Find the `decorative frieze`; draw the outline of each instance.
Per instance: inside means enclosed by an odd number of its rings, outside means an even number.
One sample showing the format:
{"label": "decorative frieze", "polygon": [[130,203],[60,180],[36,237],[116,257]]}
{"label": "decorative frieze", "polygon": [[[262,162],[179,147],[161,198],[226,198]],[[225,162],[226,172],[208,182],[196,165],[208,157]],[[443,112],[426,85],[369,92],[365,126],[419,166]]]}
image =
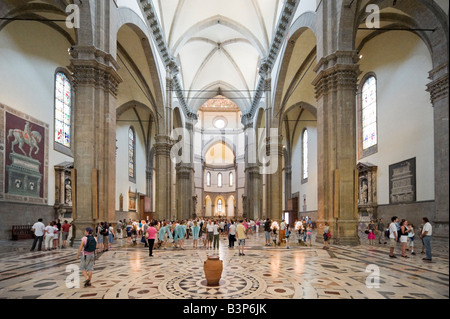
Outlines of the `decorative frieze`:
{"label": "decorative frieze", "polygon": [[447,74],[443,76],[427,85],[427,90],[430,94],[431,98],[431,101],[433,104],[438,101],[444,98],[448,98],[449,92],[449,75]]}
{"label": "decorative frieze", "polygon": [[324,95],[334,91],[341,90],[351,90],[355,92],[357,91],[357,87],[358,77],[360,75],[359,66],[356,64],[344,64],[342,65],[336,65],[328,69],[321,71],[313,82],[313,84],[315,87],[316,95],[316,99],[318,99]]}

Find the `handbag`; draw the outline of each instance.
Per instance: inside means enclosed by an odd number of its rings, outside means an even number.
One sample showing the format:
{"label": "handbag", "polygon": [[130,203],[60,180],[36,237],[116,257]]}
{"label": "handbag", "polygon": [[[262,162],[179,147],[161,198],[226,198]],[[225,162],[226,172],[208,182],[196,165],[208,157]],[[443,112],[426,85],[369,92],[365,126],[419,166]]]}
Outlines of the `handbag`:
{"label": "handbag", "polygon": [[365,230],[365,234],[369,234],[369,230]]}

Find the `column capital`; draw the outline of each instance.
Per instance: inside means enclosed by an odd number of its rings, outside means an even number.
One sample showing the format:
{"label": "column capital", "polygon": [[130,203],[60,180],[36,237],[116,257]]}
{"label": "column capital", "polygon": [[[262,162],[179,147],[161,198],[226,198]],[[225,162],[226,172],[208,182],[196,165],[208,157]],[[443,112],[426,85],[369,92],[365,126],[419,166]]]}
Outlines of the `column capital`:
{"label": "column capital", "polygon": [[173,145],[172,139],[168,136],[162,135],[157,135],[155,138],[155,142],[154,146],[155,150],[155,156],[161,156],[161,155],[165,156],[170,157],[170,152]]}
{"label": "column capital", "polygon": [[358,77],[361,73],[359,66],[357,63],[359,59],[356,51],[339,51],[326,57],[322,58],[314,69],[317,75],[312,84],[315,86],[316,94],[316,98],[318,99],[322,96],[327,94],[331,91],[344,90],[352,90],[357,91],[357,85]]}
{"label": "column capital", "polygon": [[449,77],[448,73],[434,80],[430,83],[427,86],[427,91],[430,93],[432,105],[433,104],[438,101],[445,98],[448,98],[449,92]]}

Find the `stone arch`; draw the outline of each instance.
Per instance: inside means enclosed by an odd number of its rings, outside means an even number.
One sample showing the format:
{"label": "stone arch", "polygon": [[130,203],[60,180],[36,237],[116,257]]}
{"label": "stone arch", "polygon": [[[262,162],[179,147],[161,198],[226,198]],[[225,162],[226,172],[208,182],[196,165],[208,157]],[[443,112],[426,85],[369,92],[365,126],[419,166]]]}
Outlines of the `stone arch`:
{"label": "stone arch", "polygon": [[236,159],[237,146],[231,141],[225,137],[220,137],[220,136],[213,139],[212,139],[205,144],[202,150],[202,159],[205,159],[206,155],[210,148],[216,144],[221,143],[223,143],[233,151],[235,157]]}

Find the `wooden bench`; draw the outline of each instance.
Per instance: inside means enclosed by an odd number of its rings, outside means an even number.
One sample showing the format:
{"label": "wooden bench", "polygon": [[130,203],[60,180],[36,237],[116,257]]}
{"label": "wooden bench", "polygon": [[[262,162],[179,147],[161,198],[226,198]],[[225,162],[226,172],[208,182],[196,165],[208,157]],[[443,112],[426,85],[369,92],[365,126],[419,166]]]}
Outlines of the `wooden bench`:
{"label": "wooden bench", "polygon": [[34,234],[32,231],[32,225],[16,225],[12,226],[12,240],[30,239],[34,239]]}

